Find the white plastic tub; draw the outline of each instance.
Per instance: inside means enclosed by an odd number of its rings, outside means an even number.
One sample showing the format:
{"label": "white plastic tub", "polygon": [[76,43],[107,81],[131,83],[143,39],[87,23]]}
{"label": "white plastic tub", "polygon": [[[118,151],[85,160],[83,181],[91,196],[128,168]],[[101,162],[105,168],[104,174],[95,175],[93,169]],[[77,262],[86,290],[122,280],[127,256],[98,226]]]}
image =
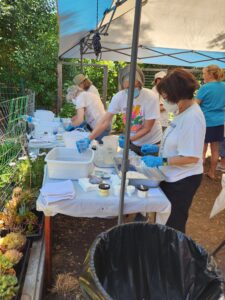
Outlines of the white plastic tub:
{"label": "white plastic tub", "polygon": [[48,170],[48,174],[49,178],[60,179],[77,179],[85,177],[88,177],[93,170],[93,165],[94,151],[90,149],[83,153],[79,153],[73,149],[62,147],[56,147],[49,152],[46,157],[45,160],[47,163]]}

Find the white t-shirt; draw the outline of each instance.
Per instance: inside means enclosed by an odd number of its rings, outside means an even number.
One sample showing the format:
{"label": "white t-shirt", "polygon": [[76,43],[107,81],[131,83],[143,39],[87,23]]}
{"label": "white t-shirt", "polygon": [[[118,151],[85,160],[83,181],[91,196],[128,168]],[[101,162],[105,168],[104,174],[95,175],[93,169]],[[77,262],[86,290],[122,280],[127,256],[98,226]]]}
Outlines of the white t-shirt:
{"label": "white t-shirt", "polygon": [[92,129],[94,129],[98,121],[102,118],[105,113],[105,110],[103,104],[101,100],[97,95],[90,92],[84,91],[82,91],[74,100],[73,98],[73,102],[76,106],[76,109],[84,108],[85,119],[86,121]]}
{"label": "white t-shirt", "polygon": [[163,127],[167,127],[169,124],[170,114],[172,113],[174,117],[178,112],[178,108],[177,104],[168,103],[158,92],[156,87],[155,85],[152,89],[152,90],[155,94],[158,100],[160,106],[160,104],[162,104],[165,110],[165,111],[160,112],[160,122]]}
{"label": "white t-shirt", "polygon": [[194,104],[182,113],[176,116],[169,126],[165,131],[163,136],[159,153],[163,157],[168,158],[176,156],[188,156],[200,158],[196,164],[190,164],[182,166],[168,166],[158,167],[165,177],[167,182],[174,182],[190,176],[199,174],[203,173],[203,161],[202,161],[204,141],[205,138],[206,124],[204,116],[198,104]]}
{"label": "white t-shirt", "polygon": [[[140,91],[140,95],[136,98],[134,98],[133,105],[132,113],[131,130],[131,136],[136,134],[143,126],[144,120],[151,120],[155,119],[156,120],[150,132],[144,136],[134,142],[135,145],[140,146],[147,143],[153,144],[158,143],[161,139],[162,133],[162,129],[159,120],[160,114],[158,101],[152,91],[143,87]],[[125,91],[126,90],[122,90],[117,93],[112,99],[109,105],[108,111],[113,114],[122,113],[123,117],[123,121],[125,125],[126,120],[127,100],[128,97]]]}
{"label": "white t-shirt", "polygon": [[97,88],[92,84],[87,91],[88,92],[95,94],[100,98],[100,95]]}

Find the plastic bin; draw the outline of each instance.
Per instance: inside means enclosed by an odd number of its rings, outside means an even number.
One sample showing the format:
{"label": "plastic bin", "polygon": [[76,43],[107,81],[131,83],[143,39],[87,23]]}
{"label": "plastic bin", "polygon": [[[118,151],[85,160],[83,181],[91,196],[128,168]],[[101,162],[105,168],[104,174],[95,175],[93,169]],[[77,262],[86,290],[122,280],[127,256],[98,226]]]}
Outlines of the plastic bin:
{"label": "plastic bin", "polygon": [[53,121],[55,115],[52,111],[46,110],[36,110],[34,113],[35,118],[39,119],[41,121],[49,122]]}
{"label": "plastic bin", "polygon": [[34,131],[35,137],[43,136],[44,134],[48,134],[52,135],[53,133],[58,131],[58,129],[61,125],[60,122],[56,122],[54,121],[50,122],[44,121],[40,121],[42,122],[36,122],[38,123],[34,124],[35,129]]}
{"label": "plastic bin", "polygon": [[102,299],[119,300],[209,300],[224,299],[224,280],[218,273],[214,261],[203,248],[196,244],[193,240],[182,233],[162,225],[143,223],[131,223],[115,227],[99,235],[94,242],[85,260],[83,273],[79,279],[83,295],[87,299],[104,300]]}
{"label": "plastic bin", "polygon": [[93,170],[93,165],[94,151],[89,149],[83,153],[79,153],[73,149],[62,147],[56,147],[49,152],[44,160],[47,162],[48,174],[49,178],[58,179],[76,179],[84,177],[88,177]]}
{"label": "plastic bin", "polygon": [[86,132],[85,130],[81,128],[78,128],[70,132],[64,132],[63,135],[63,140],[66,148],[71,148],[76,150],[74,151],[77,151],[76,144],[77,141],[88,137],[90,133],[91,132]]}

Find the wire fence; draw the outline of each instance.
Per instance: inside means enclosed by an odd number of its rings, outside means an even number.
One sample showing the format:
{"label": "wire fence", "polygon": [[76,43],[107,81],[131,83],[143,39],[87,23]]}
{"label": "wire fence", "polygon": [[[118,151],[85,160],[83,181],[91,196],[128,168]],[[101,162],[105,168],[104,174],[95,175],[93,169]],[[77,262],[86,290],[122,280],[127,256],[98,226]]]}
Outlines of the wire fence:
{"label": "wire fence", "polygon": [[[32,110],[34,110],[34,94],[29,91],[29,95],[17,97],[20,93],[19,89],[4,88],[4,90],[0,88],[0,171],[0,208],[1,210],[5,202],[10,195],[13,189],[16,184],[17,170],[17,164],[19,157],[25,155],[26,137],[27,127],[26,123],[22,120],[21,116],[23,115],[32,114]],[[12,96],[17,96],[13,98],[9,98]]]}

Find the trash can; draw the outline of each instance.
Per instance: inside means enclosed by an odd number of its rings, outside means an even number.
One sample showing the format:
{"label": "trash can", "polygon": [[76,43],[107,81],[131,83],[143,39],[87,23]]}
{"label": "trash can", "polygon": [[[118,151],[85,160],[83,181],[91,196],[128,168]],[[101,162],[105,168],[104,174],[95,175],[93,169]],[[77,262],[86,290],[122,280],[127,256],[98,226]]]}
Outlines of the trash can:
{"label": "trash can", "polygon": [[84,298],[89,299],[101,300],[105,299],[124,300],[193,300],[214,300],[223,299],[225,283],[223,277],[219,275],[214,261],[201,246],[197,245],[192,239],[173,229],[162,225],[139,222],[117,226],[99,235],[93,243],[85,259],[83,272],[79,279]]}

